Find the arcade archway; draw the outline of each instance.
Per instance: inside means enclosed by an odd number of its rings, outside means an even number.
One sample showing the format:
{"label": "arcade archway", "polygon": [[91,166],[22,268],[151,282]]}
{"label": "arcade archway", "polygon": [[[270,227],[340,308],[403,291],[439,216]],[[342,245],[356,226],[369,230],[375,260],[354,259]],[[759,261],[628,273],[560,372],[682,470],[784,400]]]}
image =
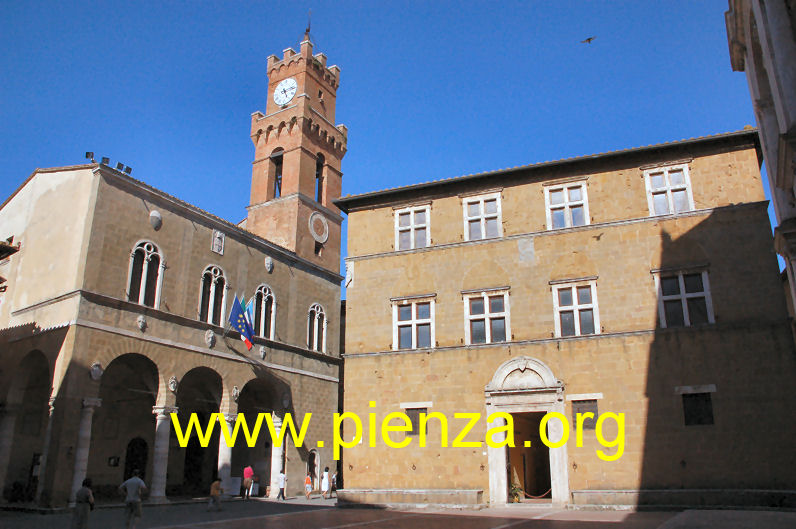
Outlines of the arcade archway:
{"label": "arcade archway", "polygon": [[[169,456],[169,481],[167,485],[167,492],[192,495],[206,494],[214,478],[218,472],[218,449],[220,430],[216,424],[207,446],[202,446],[197,432],[193,430],[185,448],[171,444]],[[219,411],[222,392],[222,377],[215,371],[206,367],[197,367],[187,372],[179,383],[176,400],[179,421],[185,431],[192,414],[196,414],[200,428],[206,429],[213,414]]]}
{"label": "arcade archway", "polygon": [[138,469],[144,479],[151,474],[150,462],[155,430],[152,409],[156,401],[158,388],[158,369],[152,360],[140,354],[130,353],[119,356],[112,361],[102,375],[99,393],[101,404],[94,413],[88,464],[86,475],[93,479],[95,496],[113,498],[118,497],[117,485],[132,475],[133,469]]}
{"label": "arcade archway", "polygon": [[38,483],[42,443],[48,417],[48,404],[52,386],[49,364],[43,353],[35,350],[27,354],[19,363],[5,401],[6,415],[3,419],[3,436],[0,454],[0,472],[6,471],[0,482],[5,499],[11,501],[29,501],[33,499]]}
{"label": "arcade archway", "polygon": [[[270,481],[272,462],[272,442],[264,419],[258,439],[253,447],[249,447],[240,437],[232,451],[232,461],[233,475],[242,475],[242,469],[250,464],[259,480],[260,495],[265,493],[265,488]],[[273,387],[264,380],[257,378],[249,381],[243,388],[238,399],[238,412],[243,415],[250,430],[252,430],[260,414],[272,414],[276,404],[276,395]]]}

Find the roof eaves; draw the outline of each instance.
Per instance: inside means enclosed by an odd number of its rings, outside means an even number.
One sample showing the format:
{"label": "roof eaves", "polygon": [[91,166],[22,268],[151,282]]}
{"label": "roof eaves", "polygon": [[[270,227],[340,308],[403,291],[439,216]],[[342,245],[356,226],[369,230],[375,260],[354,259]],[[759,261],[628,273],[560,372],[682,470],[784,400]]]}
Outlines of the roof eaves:
{"label": "roof eaves", "polygon": [[87,169],[92,168],[99,165],[95,163],[93,164],[83,164],[79,165],[45,168],[36,168],[0,205],[0,211],[26,186],[29,183],[31,179],[39,173],[46,173],[72,170]]}
{"label": "roof eaves", "polygon": [[429,181],[420,183],[374,191],[353,195],[347,195],[333,201],[338,208],[347,213],[351,205],[357,202],[365,201],[369,199],[445,185],[459,183],[482,178],[507,175],[522,171],[572,163],[578,163],[626,155],[663,148],[674,148],[696,143],[707,142],[748,135],[754,137],[753,141],[757,141],[757,128],[750,128],[741,130],[668,142],[567,158],[541,162],[520,166]]}

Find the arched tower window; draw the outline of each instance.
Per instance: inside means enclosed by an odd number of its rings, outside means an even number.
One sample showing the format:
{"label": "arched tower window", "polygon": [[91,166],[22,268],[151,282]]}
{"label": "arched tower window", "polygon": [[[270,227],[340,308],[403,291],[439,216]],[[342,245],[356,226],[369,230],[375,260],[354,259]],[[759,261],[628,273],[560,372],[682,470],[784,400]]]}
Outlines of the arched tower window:
{"label": "arched tower window", "polygon": [[327,321],[325,317],[324,309],[317,303],[310,306],[308,317],[308,323],[307,344],[308,348],[315,351],[326,352],[325,341],[326,337]]}
{"label": "arched tower window", "polygon": [[315,175],[316,200],[319,204],[323,202],[323,170],[325,162],[325,158],[322,153],[318,153],[316,161],[316,177]]}
{"label": "arched tower window", "polygon": [[128,301],[155,308],[159,306],[160,291],[163,263],[163,259],[156,245],[149,241],[145,241],[138,244],[133,250],[131,254],[128,293]]}
{"label": "arched tower window", "polygon": [[274,186],[274,194],[273,198],[279,198],[282,193],[283,156],[283,149],[278,147],[270,156],[274,179],[273,178]]}
{"label": "arched tower window", "polygon": [[226,285],[223,271],[218,266],[210,265],[205,270],[202,277],[201,288],[201,297],[199,314],[200,320],[209,323],[220,326],[224,316],[225,289]]}
{"label": "arched tower window", "polygon": [[272,290],[266,285],[262,285],[257,288],[255,295],[254,314],[254,331],[255,335],[270,339],[274,339],[275,331],[275,314],[276,310],[275,299]]}

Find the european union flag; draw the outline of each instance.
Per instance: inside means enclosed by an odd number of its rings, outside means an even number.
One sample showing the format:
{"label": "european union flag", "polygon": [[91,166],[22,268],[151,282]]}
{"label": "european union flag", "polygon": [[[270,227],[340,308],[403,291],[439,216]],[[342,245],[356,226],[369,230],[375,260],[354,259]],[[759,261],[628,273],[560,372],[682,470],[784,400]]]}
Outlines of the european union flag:
{"label": "european union flag", "polygon": [[252,349],[252,344],[251,340],[253,335],[252,329],[245,315],[240,301],[235,294],[229,318],[229,322],[232,328],[240,333],[242,341],[244,342],[248,350]]}

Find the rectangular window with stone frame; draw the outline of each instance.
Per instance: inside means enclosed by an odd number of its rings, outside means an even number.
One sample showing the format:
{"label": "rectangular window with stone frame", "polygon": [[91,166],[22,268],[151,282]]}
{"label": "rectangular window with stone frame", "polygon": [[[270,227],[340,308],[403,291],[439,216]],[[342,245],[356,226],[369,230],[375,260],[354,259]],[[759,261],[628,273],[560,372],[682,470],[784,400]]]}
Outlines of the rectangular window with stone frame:
{"label": "rectangular window with stone frame", "polygon": [[393,350],[430,348],[435,346],[434,325],[435,294],[426,296],[403,298],[395,298],[391,299],[393,311]]}
{"label": "rectangular window with stone frame", "polygon": [[555,337],[562,337],[600,334],[600,324],[595,279],[580,279],[582,280],[560,281],[552,282],[552,288],[555,319]]}
{"label": "rectangular window with stone frame", "polygon": [[464,304],[465,320],[465,341],[466,345],[488,343],[505,342],[511,336],[510,329],[509,291],[508,287],[462,292]]}
{"label": "rectangular window with stone frame", "polygon": [[494,192],[477,196],[467,196],[463,200],[464,241],[470,241],[502,237],[502,220],[500,192]]}
{"label": "rectangular window with stone frame", "polygon": [[[406,435],[413,436],[419,435],[420,431],[420,414],[427,414],[427,408],[408,408],[404,410],[405,415],[409,418],[411,425],[411,430],[406,432]],[[426,426],[426,432],[427,434],[427,423]]]}
{"label": "rectangular window with stone frame", "polygon": [[715,323],[709,285],[707,270],[692,270],[690,271],[661,271],[653,274],[658,298],[658,304],[659,324],[661,328],[680,327]]}
{"label": "rectangular window with stone frame", "polygon": [[684,414],[684,426],[705,425],[714,425],[714,420],[711,393],[706,391],[705,393],[694,393],[682,394],[682,398]]}
{"label": "rectangular window with stone frame", "polygon": [[395,212],[395,246],[396,250],[407,250],[427,247],[430,243],[430,205],[424,205],[397,209]]}
{"label": "rectangular window with stone frame", "polygon": [[688,164],[677,164],[667,166],[657,167],[644,170],[644,176],[650,216],[673,214],[694,210],[695,206],[692,194]]}
{"label": "rectangular window with stone frame", "polygon": [[548,186],[544,187],[547,229],[549,230],[581,226],[590,224],[587,191],[587,185],[583,182],[577,182],[560,185]]}

